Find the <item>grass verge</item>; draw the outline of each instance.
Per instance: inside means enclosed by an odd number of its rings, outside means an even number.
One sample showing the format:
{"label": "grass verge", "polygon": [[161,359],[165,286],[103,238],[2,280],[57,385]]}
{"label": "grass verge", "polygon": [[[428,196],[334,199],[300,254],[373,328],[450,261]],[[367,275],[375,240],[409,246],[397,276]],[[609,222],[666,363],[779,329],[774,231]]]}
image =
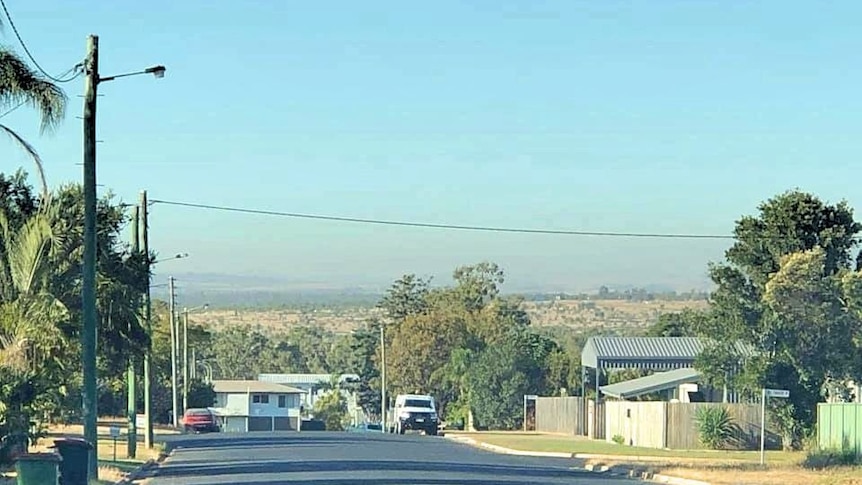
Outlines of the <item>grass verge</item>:
{"label": "grass verge", "polygon": [[716,485],[758,484],[763,485],[862,485],[862,467],[852,466],[819,467],[803,466],[808,456],[803,452],[768,451],[766,455],[766,467],[759,466],[759,451],[669,450],[633,447],[579,437],[515,432],[452,433],[446,435],[468,437],[477,441],[522,451],[563,452],[606,456],[586,460],[586,464],[631,467],[651,472],[704,481]]}

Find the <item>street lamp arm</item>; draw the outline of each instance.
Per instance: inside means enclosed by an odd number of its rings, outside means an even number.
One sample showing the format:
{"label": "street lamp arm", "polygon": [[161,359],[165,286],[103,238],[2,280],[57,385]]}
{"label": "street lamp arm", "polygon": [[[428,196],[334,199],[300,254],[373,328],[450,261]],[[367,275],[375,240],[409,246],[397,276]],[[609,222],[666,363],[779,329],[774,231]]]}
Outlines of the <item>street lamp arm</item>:
{"label": "street lamp arm", "polygon": [[104,77],[98,77],[97,80],[98,83],[109,81],[119,78],[147,74],[153,74],[157,78],[163,78],[166,70],[165,66],[159,65],[135,72],[127,73]]}
{"label": "street lamp arm", "polygon": [[189,253],[179,253],[175,255],[170,257],[157,260],[153,260],[149,261],[149,264],[154,264],[166,261],[178,259],[181,259],[189,257]]}

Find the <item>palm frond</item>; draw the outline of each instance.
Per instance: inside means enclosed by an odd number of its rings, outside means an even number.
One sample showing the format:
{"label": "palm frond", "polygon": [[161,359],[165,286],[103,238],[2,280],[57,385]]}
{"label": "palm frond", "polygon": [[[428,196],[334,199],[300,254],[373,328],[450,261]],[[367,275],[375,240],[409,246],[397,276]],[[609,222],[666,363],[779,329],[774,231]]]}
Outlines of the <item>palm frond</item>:
{"label": "palm frond", "polygon": [[13,284],[17,293],[21,295],[33,294],[39,290],[39,283],[43,281],[46,273],[50,271],[49,262],[49,252],[52,245],[52,230],[50,221],[47,215],[40,212],[29,218],[12,239],[11,244],[7,249],[8,255],[7,257]]}
{"label": "palm frond", "polygon": [[40,127],[42,133],[53,129],[61,122],[65,115],[67,100],[65,93],[56,85],[45,79],[27,65],[25,61],[12,51],[7,48],[0,46],[0,104],[7,108],[22,103],[28,104],[39,111],[41,120]]}
{"label": "palm frond", "polygon": [[13,130],[5,125],[0,124],[0,130],[8,136],[21,148],[28,154],[35,164],[39,175],[42,188],[42,197],[46,202],[49,197],[49,192],[43,164],[42,160],[38,153],[33,146]]}

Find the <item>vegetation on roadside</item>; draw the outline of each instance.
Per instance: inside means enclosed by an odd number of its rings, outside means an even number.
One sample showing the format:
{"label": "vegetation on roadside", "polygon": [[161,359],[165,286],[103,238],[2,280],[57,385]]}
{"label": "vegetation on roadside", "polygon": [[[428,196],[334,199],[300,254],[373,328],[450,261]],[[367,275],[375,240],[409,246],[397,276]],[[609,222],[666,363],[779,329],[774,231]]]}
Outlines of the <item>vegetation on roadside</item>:
{"label": "vegetation on roadside", "polygon": [[699,407],[696,412],[695,421],[698,433],[700,443],[710,449],[717,450],[726,448],[731,445],[737,434],[738,427],[733,421],[729,411],[726,407]]}

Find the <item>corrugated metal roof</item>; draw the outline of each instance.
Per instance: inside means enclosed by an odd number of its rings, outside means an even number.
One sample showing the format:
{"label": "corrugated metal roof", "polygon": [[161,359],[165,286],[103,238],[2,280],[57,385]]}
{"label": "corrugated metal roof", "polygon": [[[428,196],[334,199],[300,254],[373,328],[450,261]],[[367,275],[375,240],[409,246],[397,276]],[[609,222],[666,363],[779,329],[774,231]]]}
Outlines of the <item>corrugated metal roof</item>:
{"label": "corrugated metal roof", "polygon": [[[603,367],[645,367],[649,368],[664,367],[670,368],[689,367],[704,348],[704,341],[696,337],[589,337],[582,352],[582,365],[591,368],[598,368],[600,362],[604,363]],[[747,356],[753,353],[750,347],[741,343],[736,346],[738,353],[742,356]],[[663,366],[654,364],[661,361],[666,362]],[[650,365],[639,365],[646,362]],[[619,365],[607,365],[613,363]]]}
{"label": "corrugated metal roof", "polygon": [[677,387],[682,384],[698,382],[700,380],[701,374],[693,368],[681,368],[670,371],[658,373],[644,377],[600,387],[601,392],[605,395],[617,398],[624,399],[659,391]]}
{"label": "corrugated metal roof", "polygon": [[251,380],[213,380],[212,383],[216,393],[248,393],[291,394],[296,394],[307,393],[304,390],[276,383]]}
{"label": "corrugated metal roof", "polygon": [[[258,374],[258,381],[269,382],[284,384],[310,384],[329,383],[332,377],[332,374],[290,374],[268,373]],[[359,376],[355,374],[342,374],[340,380],[343,382],[348,379],[353,380],[358,380]]]}

